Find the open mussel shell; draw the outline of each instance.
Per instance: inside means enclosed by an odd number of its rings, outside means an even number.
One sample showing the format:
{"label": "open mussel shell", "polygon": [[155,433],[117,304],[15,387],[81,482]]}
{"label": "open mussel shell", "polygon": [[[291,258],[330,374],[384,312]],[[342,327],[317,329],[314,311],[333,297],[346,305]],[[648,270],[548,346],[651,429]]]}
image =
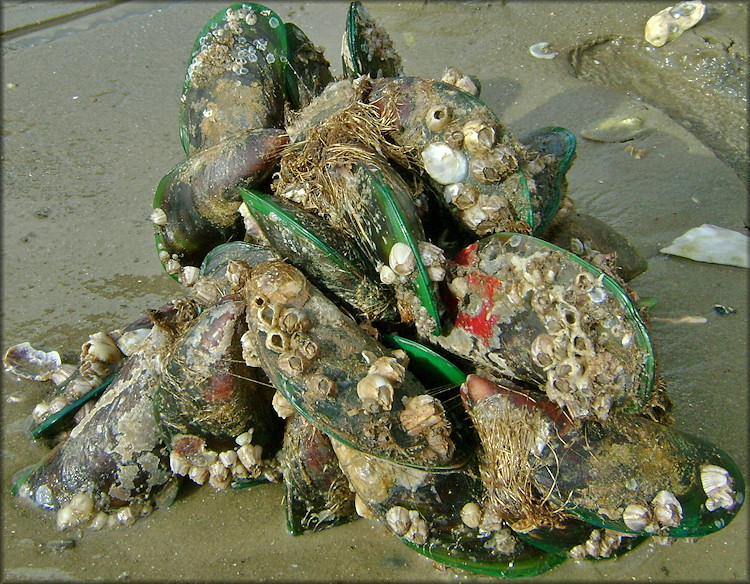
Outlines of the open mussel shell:
{"label": "open mussel shell", "polygon": [[34,348],[30,343],[24,342],[19,344],[9,347],[4,356],[3,363],[5,370],[15,375],[19,378],[35,381],[49,381],[62,364],[60,354],[56,351],[46,351]]}
{"label": "open mussel shell", "polygon": [[554,217],[559,207],[561,201],[567,193],[567,181],[566,174],[575,157],[576,149],[576,139],[573,133],[564,128],[556,127],[543,127],[522,136],[519,140],[527,149],[528,155],[531,160],[527,167],[532,176],[536,186],[535,191],[532,195],[533,218],[533,235],[537,235],[544,231]]}
{"label": "open mussel shell", "polygon": [[239,133],[211,148],[202,150],[171,170],[158,185],[154,198],[152,219],[154,223],[157,248],[160,258],[168,273],[173,274],[180,268],[171,268],[170,261],[176,259],[180,266],[199,266],[207,253],[215,246],[244,236],[244,226],[237,210],[241,202],[240,194],[236,190],[237,185],[256,186],[268,176],[280,148],[288,141],[282,130],[265,129]]}
{"label": "open mussel shell", "polygon": [[227,295],[200,313],[174,345],[166,362],[155,401],[155,410],[166,434],[171,437],[177,434],[188,434],[203,437],[211,449],[223,450],[234,445],[234,439],[250,428],[254,428],[253,441],[267,449],[280,437],[275,424],[277,418],[271,406],[272,391],[260,369],[248,366],[243,359],[240,337],[248,331],[245,316],[245,302],[237,295]]}
{"label": "open mussel shell", "polygon": [[[299,270],[284,262],[267,262],[254,268],[245,290],[248,306],[249,339],[270,380],[298,412],[328,435],[375,456],[387,458],[409,466],[429,468],[454,467],[457,463],[450,435],[450,426],[440,402],[426,395],[425,387],[387,349],[373,339],[309,282]],[[424,401],[432,411],[436,424],[429,428],[405,427],[405,421]]]}
{"label": "open mussel shell", "polygon": [[354,493],[350,490],[348,481],[341,470],[329,438],[317,428],[308,422],[303,416],[297,414],[291,416],[287,421],[281,460],[282,473],[284,478],[287,528],[292,535],[298,535],[340,525],[358,518],[355,508]]}
{"label": "open mussel shell", "polygon": [[379,107],[386,115],[396,114],[396,130],[392,134],[395,141],[412,152],[418,163],[424,170],[439,201],[444,200],[456,218],[479,236],[500,231],[527,232],[534,227],[530,175],[524,168],[525,153],[523,145],[510,135],[491,110],[479,99],[449,83],[421,78],[403,77],[394,79],[375,80],[368,100]]}
{"label": "open mussel shell", "polygon": [[310,40],[300,28],[292,23],[285,23],[288,46],[288,61],[286,67],[286,94],[293,108],[298,110],[306,106],[324,90],[334,79],[329,67],[330,63],[325,57],[323,51],[314,46]]}
{"label": "open mussel shell", "polygon": [[285,69],[288,51],[285,26],[278,15],[260,4],[232,4],[214,16],[198,35],[192,51],[184,82],[180,112],[180,137],[187,156],[197,151],[219,144],[222,140],[247,130],[264,128],[281,127],[283,120]]}
{"label": "open mussel shell", "polygon": [[398,315],[393,298],[388,296],[380,285],[374,268],[351,238],[316,215],[302,210],[283,199],[277,199],[259,192],[239,188],[242,198],[266,237],[277,252],[302,271],[317,286],[339,298],[361,315],[371,320],[397,320]]}
{"label": "open mussel shell", "polygon": [[577,256],[536,238],[519,234],[496,234],[483,239],[460,252],[448,271],[446,297],[450,320],[445,326],[445,334],[435,339],[444,348],[493,370],[502,377],[521,380],[542,387],[550,399],[563,406],[572,417],[595,417],[604,420],[611,411],[638,411],[649,397],[653,385],[654,367],[653,351],[648,333],[633,302],[614,280]]}
{"label": "open mussel shell", "polygon": [[534,475],[539,489],[584,521],[603,528],[642,535],[664,535],[672,537],[699,537],[721,529],[737,514],[744,500],[744,481],[738,466],[727,453],[710,443],[636,415],[616,414],[605,424],[589,422],[580,427],[561,432],[558,440],[546,454],[544,467],[540,467]]}
{"label": "open mussel shell", "polygon": [[371,78],[390,77],[396,77],[403,74],[401,57],[396,53],[392,41],[386,31],[374,21],[360,1],[350,2],[347,18],[345,31],[342,41],[342,56],[343,70],[346,77],[352,79],[368,74]]}

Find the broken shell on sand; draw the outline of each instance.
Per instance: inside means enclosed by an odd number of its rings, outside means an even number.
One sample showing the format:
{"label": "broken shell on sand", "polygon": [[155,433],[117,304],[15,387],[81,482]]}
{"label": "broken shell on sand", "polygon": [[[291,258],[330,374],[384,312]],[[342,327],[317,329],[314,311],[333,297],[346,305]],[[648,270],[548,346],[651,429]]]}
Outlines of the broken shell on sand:
{"label": "broken shell on sand", "polygon": [[708,224],[704,224],[699,227],[693,228],[674,240],[672,244],[660,250],[663,253],[680,256],[697,261],[748,268],[748,245],[750,238],[739,232]]}
{"label": "broken shell on sand", "polygon": [[665,8],[649,19],[646,25],[644,34],[645,40],[654,46],[660,47],[679,36],[685,31],[693,27],[703,18],[705,11],[705,6],[701,0],[682,1],[679,4]]}

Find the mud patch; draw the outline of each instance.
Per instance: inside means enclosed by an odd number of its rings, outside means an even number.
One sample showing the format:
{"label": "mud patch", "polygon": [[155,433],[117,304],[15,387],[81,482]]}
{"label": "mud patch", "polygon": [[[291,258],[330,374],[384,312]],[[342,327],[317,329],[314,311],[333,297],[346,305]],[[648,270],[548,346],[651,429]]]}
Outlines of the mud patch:
{"label": "mud patch", "polygon": [[677,122],[700,139],[746,183],[748,177],[747,164],[747,85],[748,65],[746,43],[737,40],[725,21],[732,17],[728,14],[715,14],[715,21],[704,22],[695,32],[688,33],[662,47],[655,48],[642,39],[623,36],[598,37],[580,44],[569,53],[569,60],[575,76],[638,96],[661,109]]}

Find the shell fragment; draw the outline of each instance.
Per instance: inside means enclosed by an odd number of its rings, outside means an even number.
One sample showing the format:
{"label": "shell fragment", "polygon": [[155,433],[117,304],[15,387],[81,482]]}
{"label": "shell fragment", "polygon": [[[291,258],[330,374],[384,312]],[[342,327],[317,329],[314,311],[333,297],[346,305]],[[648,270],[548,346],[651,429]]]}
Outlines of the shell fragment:
{"label": "shell fragment", "polygon": [[696,261],[748,268],[749,264],[748,257],[748,246],[750,238],[742,233],[708,224],[704,224],[699,227],[691,229],[673,241],[672,244],[660,250],[663,253],[684,257]]}

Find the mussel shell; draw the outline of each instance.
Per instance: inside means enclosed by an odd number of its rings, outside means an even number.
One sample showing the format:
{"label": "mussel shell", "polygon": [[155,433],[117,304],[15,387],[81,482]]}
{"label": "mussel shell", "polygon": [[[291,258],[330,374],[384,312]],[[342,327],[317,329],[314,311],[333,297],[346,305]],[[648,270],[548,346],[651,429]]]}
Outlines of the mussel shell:
{"label": "mussel shell", "polygon": [[[119,364],[115,371],[108,375],[97,385],[76,399],[70,402],[64,407],[58,411],[49,415],[31,430],[31,437],[35,439],[42,438],[49,438],[53,436],[57,433],[74,424],[74,415],[88,402],[99,397],[110,385],[119,371],[120,367]],[[78,368],[70,378],[75,378],[80,371]]]}
{"label": "mussel shell", "polygon": [[[734,518],[744,502],[744,481],[738,466],[727,453],[710,443],[639,416],[630,414],[616,414],[604,426],[594,421],[561,433],[546,455],[546,464],[535,473],[536,484],[540,491],[549,493],[552,500],[564,506],[584,521],[605,528],[628,533],[690,537],[702,536],[721,529]],[[637,531],[627,526],[622,518],[622,512],[630,503],[647,507],[660,491],[667,491],[676,497],[682,508],[682,517],[678,525],[660,529]],[[701,483],[701,466],[714,465],[727,470],[736,503],[730,508],[720,507],[710,512],[706,507],[707,496]]]}
{"label": "mussel shell", "polygon": [[240,133],[211,148],[200,151],[172,169],[162,180],[157,188],[153,206],[166,214],[166,224],[155,226],[157,251],[177,255],[182,266],[199,266],[208,252],[215,246],[244,236],[244,228],[238,208],[242,200],[235,187],[239,184],[254,187],[264,180],[273,168],[273,163],[280,147],[288,140],[282,130],[265,129]]}
{"label": "mussel shell", "polygon": [[281,463],[284,480],[287,521],[287,529],[294,535],[298,535],[340,525],[358,518],[355,509],[354,494],[349,488],[349,483],[340,468],[329,438],[300,415],[293,415],[287,422],[281,459]]}
{"label": "mussel shell", "polygon": [[[448,269],[446,298],[451,322],[446,324],[446,332],[435,340],[443,347],[492,369],[504,377],[545,386],[548,395],[565,406],[573,417],[598,417],[605,420],[610,410],[638,411],[649,397],[653,384],[653,351],[648,333],[633,302],[615,281],[575,255],[534,237],[518,234],[495,234],[467,247]],[[536,349],[544,339],[549,346],[544,351]],[[570,363],[566,369],[560,368],[561,363]],[[539,356],[543,351],[549,364]]]}
{"label": "mussel shell", "polygon": [[604,254],[614,254],[614,264],[618,270],[617,274],[625,281],[630,281],[647,270],[648,263],[644,256],[638,251],[626,237],[618,232],[612,227],[594,216],[578,212],[574,212],[562,218],[558,218],[542,235],[543,239],[555,245],[578,255],[583,255],[594,250]]}
{"label": "mussel shell", "polygon": [[332,440],[341,467],[359,496],[375,517],[393,529],[387,519],[389,510],[395,507],[418,512],[427,529],[419,535],[417,540],[414,535],[394,533],[401,536],[404,543],[419,553],[439,562],[472,572],[504,577],[532,576],[542,573],[562,562],[564,558],[549,554],[520,540],[509,534],[509,538],[514,539],[513,551],[507,554],[496,552],[488,543],[490,534],[481,534],[476,527],[470,528],[461,520],[461,510],[465,505],[482,499],[482,485],[478,478],[478,469],[475,461],[470,461],[466,467],[451,471],[423,471],[373,457]]}
{"label": "mussel shell", "polygon": [[[450,443],[442,453],[433,449],[423,434],[409,435],[399,418],[408,397],[426,394],[423,385],[407,370],[401,384],[394,384],[391,404],[375,411],[367,410],[357,391],[358,382],[367,376],[373,359],[390,356],[389,351],[371,337],[353,320],[345,315],[295,268],[282,262],[269,262],[254,269],[246,291],[248,304],[258,309],[248,309],[248,326],[255,334],[255,350],[272,383],[302,415],[325,433],[372,455],[396,461],[409,466],[431,468],[449,468],[456,465]],[[301,331],[287,333],[279,326],[267,325],[272,315],[294,308],[306,323]],[[285,297],[289,299],[282,302],[270,299]]]}
{"label": "mussel shell", "polygon": [[226,268],[231,260],[240,260],[251,266],[274,259],[281,259],[274,251],[264,246],[242,241],[233,241],[214,247],[206,256],[200,267],[200,275],[223,283],[226,279]]}
{"label": "mussel shell", "polygon": [[371,78],[396,77],[403,74],[401,57],[396,53],[392,41],[386,31],[374,21],[360,1],[350,2],[344,36],[342,40],[342,56],[343,70],[346,77],[352,79],[368,74]]}
{"label": "mussel shell", "polygon": [[[125,504],[135,499],[144,499],[162,488],[172,476],[169,466],[169,455],[164,438],[154,413],[153,400],[158,385],[160,371],[159,362],[169,350],[172,335],[156,325],[138,350],[129,358],[107,390],[98,401],[95,406],[58,446],[14,485],[14,492],[27,497],[44,507],[59,509],[78,493],[84,492],[93,498],[97,508],[104,510]],[[164,318],[179,326],[176,320],[185,316],[173,312],[162,311]]]}
{"label": "mussel shell", "polygon": [[276,13],[259,4],[234,4],[221,11],[209,21],[198,36],[192,51],[183,89],[180,112],[180,137],[185,151],[189,156],[195,152],[218,144],[223,140],[236,134],[253,129],[280,127],[283,121],[285,66],[288,51],[285,26]]}
{"label": "mussel shell", "polygon": [[[406,245],[413,255],[416,267],[405,283],[396,282],[396,293],[400,296],[399,309],[404,322],[417,322],[417,327],[421,332],[439,334],[441,306],[436,284],[431,281],[419,250],[418,242],[426,239],[414,200],[407,185],[393,169],[382,159],[373,155],[372,162],[355,164],[351,171],[350,186],[343,201],[344,214],[348,224],[348,231],[355,234],[356,240],[375,265],[388,265],[391,250],[396,243]],[[400,293],[399,287],[408,291],[405,295]],[[426,310],[426,318],[420,316]],[[411,302],[404,298],[415,298]]]}
{"label": "mussel shell", "polygon": [[532,193],[533,221],[534,228],[532,234],[537,235],[543,232],[553,219],[559,207],[561,201],[567,194],[567,179],[566,174],[576,156],[576,139],[574,134],[565,128],[555,127],[544,127],[531,132],[518,139],[526,148],[530,157],[535,153],[541,157],[549,158],[544,162],[542,170],[532,176],[536,184],[536,191]]}
{"label": "mussel shell", "polygon": [[[584,544],[589,539],[596,528],[590,524],[572,517],[565,517],[560,519],[558,527],[539,527],[527,533],[519,533],[518,537],[530,544],[551,554],[563,557],[570,557],[571,550],[577,546]],[[598,560],[618,557],[640,545],[648,538],[644,536],[634,536],[620,532],[621,538],[619,544],[604,557],[597,557],[587,556],[585,560]]]}
{"label": "mussel shell", "polygon": [[394,301],[379,284],[374,267],[351,238],[316,215],[306,212],[283,199],[278,199],[262,193],[239,188],[243,200],[261,228],[264,234],[276,251],[293,265],[304,272],[315,285],[343,301],[357,313],[370,320],[397,320],[397,314]]}
{"label": "mussel shell", "polygon": [[334,79],[329,67],[330,63],[324,56],[323,51],[314,46],[310,40],[300,28],[292,23],[285,23],[288,46],[288,61],[286,67],[286,94],[293,108],[298,110],[306,106],[326,88]]}
{"label": "mussel shell", "polygon": [[230,295],[221,299],[215,304],[203,310],[177,342],[170,353],[155,401],[155,410],[166,434],[171,437],[176,434],[188,434],[203,437],[209,446],[216,450],[221,446],[233,445],[234,438],[250,428],[254,428],[254,442],[267,448],[278,435],[273,423],[277,421],[271,406],[272,393],[261,370],[246,365],[242,355],[241,337],[247,330],[244,301],[238,296]]}

